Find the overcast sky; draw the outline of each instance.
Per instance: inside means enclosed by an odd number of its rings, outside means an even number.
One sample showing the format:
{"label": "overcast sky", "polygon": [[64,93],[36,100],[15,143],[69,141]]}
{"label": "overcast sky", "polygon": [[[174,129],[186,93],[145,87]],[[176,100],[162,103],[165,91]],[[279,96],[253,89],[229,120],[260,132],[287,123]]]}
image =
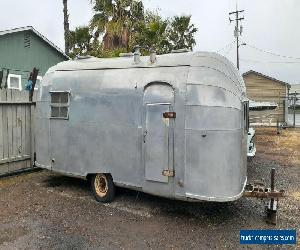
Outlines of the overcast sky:
{"label": "overcast sky", "polygon": [[[300,60],[289,58],[290,57],[300,58],[300,0],[294,0],[191,0],[143,0],[147,9],[159,9],[164,18],[183,14],[192,15],[192,21],[199,30],[196,36],[197,44],[195,50],[208,51],[218,51],[236,64],[236,54],[233,35],[234,24],[229,24],[228,13],[235,10],[237,2],[239,9],[245,10],[243,24],[245,30],[241,39],[249,45],[241,47],[241,72],[252,69],[290,83],[300,83]],[[32,26],[54,43],[63,49],[64,44],[62,0],[1,0],[0,30],[8,29],[25,26]],[[87,25],[93,13],[89,0],[69,0],[69,11],[71,28],[81,25]],[[250,47],[250,46],[278,54],[288,57],[281,57],[261,52]]]}

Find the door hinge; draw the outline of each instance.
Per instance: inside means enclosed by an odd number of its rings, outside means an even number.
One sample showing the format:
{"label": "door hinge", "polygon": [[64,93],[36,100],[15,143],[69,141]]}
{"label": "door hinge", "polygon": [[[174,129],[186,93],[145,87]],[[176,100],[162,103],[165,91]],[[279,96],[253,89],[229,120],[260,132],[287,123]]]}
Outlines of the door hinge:
{"label": "door hinge", "polygon": [[170,177],[174,177],[175,175],[175,171],[171,170],[163,170],[162,175],[165,176]]}

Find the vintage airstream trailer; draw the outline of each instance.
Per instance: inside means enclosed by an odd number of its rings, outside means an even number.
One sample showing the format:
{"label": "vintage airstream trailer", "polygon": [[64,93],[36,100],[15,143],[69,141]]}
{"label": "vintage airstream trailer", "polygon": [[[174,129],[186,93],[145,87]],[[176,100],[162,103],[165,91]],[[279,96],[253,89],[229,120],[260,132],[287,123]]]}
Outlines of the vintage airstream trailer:
{"label": "vintage airstream trailer", "polygon": [[131,57],[123,57],[112,59],[101,59],[90,57],[60,63],[49,70],[43,80],[37,105],[36,126],[36,138],[37,166],[65,174],[89,178],[97,201],[108,202],[114,198],[114,186],[120,186],[168,198],[192,201],[210,201],[225,202],[235,200],[242,196],[247,179],[247,103],[245,86],[243,80],[231,62],[216,53],[201,52],[175,53],[158,56],[154,55],[142,57],[137,52]]}

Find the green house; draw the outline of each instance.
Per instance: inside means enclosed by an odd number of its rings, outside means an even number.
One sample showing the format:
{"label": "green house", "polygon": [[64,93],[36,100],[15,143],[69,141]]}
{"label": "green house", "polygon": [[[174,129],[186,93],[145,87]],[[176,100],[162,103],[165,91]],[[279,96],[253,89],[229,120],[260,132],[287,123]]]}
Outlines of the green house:
{"label": "green house", "polygon": [[40,82],[48,69],[58,63],[69,59],[66,54],[32,27],[28,26],[4,31],[0,31],[0,84],[1,88],[9,88],[23,90],[28,78],[34,67],[39,68],[39,73],[36,85],[38,87]]}

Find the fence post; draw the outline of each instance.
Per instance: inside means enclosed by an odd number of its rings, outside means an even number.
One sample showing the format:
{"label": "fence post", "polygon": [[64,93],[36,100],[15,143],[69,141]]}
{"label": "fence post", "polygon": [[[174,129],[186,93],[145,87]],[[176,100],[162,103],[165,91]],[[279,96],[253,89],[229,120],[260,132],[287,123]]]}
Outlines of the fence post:
{"label": "fence post", "polygon": [[296,127],[296,101],[297,97],[296,99],[297,95],[295,90],[293,101],[293,112],[294,110],[293,119],[293,126]]}

